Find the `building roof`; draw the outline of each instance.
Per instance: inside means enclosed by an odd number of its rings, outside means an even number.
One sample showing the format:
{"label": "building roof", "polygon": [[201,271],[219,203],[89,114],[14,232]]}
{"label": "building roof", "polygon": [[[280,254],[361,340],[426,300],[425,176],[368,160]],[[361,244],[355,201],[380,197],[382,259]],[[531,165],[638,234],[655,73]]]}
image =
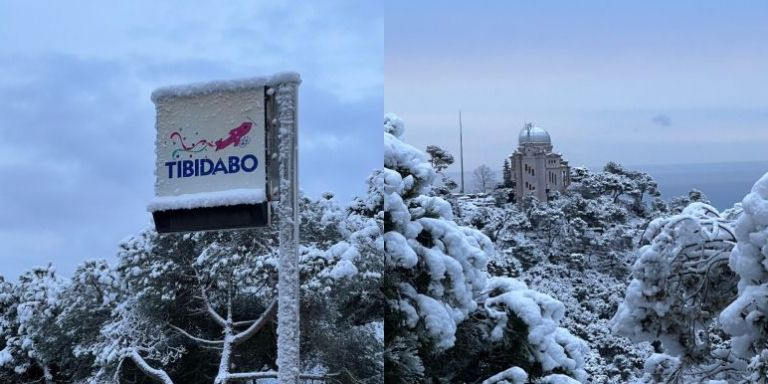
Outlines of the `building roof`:
{"label": "building roof", "polygon": [[547,144],[551,145],[551,140],[549,135],[547,131],[542,128],[535,126],[531,123],[527,123],[520,132],[519,137],[519,145],[528,144]]}

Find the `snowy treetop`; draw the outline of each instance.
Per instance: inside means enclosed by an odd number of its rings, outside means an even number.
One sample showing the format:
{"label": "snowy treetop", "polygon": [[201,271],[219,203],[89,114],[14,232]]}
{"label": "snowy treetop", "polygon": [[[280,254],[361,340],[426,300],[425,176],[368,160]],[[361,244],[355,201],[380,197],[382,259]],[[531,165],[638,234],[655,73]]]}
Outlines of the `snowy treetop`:
{"label": "snowy treetop", "polygon": [[187,85],[162,87],[154,91],[151,96],[152,101],[155,102],[168,98],[190,97],[220,92],[245,90],[286,83],[300,83],[301,79],[299,74],[295,72],[281,72],[270,76],[266,76],[229,80],[225,80],[197,83]]}

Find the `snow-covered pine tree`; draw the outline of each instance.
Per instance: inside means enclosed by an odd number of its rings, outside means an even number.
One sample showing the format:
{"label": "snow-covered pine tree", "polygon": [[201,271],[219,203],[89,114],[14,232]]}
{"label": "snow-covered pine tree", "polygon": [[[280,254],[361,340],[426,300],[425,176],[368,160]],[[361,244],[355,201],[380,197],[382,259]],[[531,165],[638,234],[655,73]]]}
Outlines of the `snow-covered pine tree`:
{"label": "snow-covered pine tree", "polygon": [[753,186],[750,193],[745,196],[741,204],[743,212],[735,224],[735,235],[737,243],[730,256],[729,264],[739,277],[738,286],[738,296],[722,312],[719,318],[724,330],[733,336],[732,344],[734,352],[743,357],[751,358],[750,366],[752,382],[764,382],[768,376],[768,173],[760,178]]}
{"label": "snow-covered pine tree", "polygon": [[622,193],[626,194],[632,201],[630,206],[634,213],[642,216],[647,214],[647,208],[644,201],[647,195],[650,199],[660,198],[660,194],[657,183],[651,176],[646,173],[627,169],[618,163],[611,161],[605,165],[603,171],[609,174],[618,175],[626,177],[630,182],[629,188],[625,189]]}
{"label": "snow-covered pine tree", "polygon": [[[100,336],[77,347],[82,361],[95,360],[98,370],[91,379],[143,377],[169,382],[211,382],[250,378],[275,374],[274,291],[277,268],[276,236],[273,230],[264,228],[246,231],[159,236],[151,230],[126,240],[120,247],[119,263],[114,272],[119,286],[118,299],[110,318],[102,324]],[[376,208],[375,197],[359,198],[351,209],[340,208],[327,193],[320,200],[302,199],[302,229],[306,234],[301,247],[302,303],[302,336],[305,370],[332,373],[339,383],[380,382],[383,374],[382,300],[376,295],[383,267],[383,248],[381,216],[371,217]],[[99,308],[95,300],[88,299],[77,304],[86,308]],[[101,275],[98,279],[77,278],[84,281],[110,280]],[[100,274],[91,268],[87,276]]]}
{"label": "snow-covered pine tree", "polygon": [[563,316],[563,305],[547,296],[529,289],[521,282],[510,279],[496,279],[489,281],[485,269],[488,257],[495,252],[489,239],[477,230],[456,225],[450,204],[441,198],[429,194],[435,173],[423,153],[403,142],[404,126],[400,119],[391,114],[384,117],[384,213],[385,275],[382,287],[388,305],[385,315],[386,365],[385,380],[395,382],[472,381],[487,379],[487,383],[500,383],[514,375],[546,376],[545,380],[563,379],[547,372],[563,372],[582,381],[586,379],[582,364],[587,345],[557,325]]}
{"label": "snow-covered pine tree", "polygon": [[63,334],[56,328],[55,319],[61,310],[60,297],[63,282],[57,275],[53,267],[49,265],[45,267],[35,267],[20,276],[18,284],[14,285],[11,293],[5,293],[4,301],[15,304],[15,308],[5,310],[0,326],[6,330],[0,332],[5,338],[5,346],[0,353],[0,363],[12,368],[18,379],[38,380],[45,383],[55,383],[58,367],[58,340]]}
{"label": "snow-covered pine tree", "polygon": [[426,152],[429,156],[429,161],[433,168],[437,173],[441,172],[450,165],[454,163],[454,158],[452,154],[449,153],[440,147],[435,145],[427,145]]}
{"label": "snow-covered pine tree", "polygon": [[334,373],[333,380],[340,383],[382,383],[384,374],[383,351],[383,304],[379,289],[383,270],[382,207],[383,203],[380,180],[376,178],[377,172],[368,179],[368,196],[356,198],[350,208],[340,209],[334,204],[324,204],[315,216],[321,219],[307,224],[316,228],[333,227],[338,236],[335,243],[324,250],[317,247],[307,247],[303,257],[302,314],[304,321],[302,333],[306,347],[302,346],[303,350],[311,352],[312,358],[327,371]]}
{"label": "snow-covered pine tree", "polygon": [[609,196],[614,203],[624,200],[627,208],[635,215],[642,217],[650,217],[652,212],[646,204],[646,200],[654,201],[658,200],[660,195],[657,184],[653,178],[643,172],[629,170],[614,162],[609,162],[604,167],[603,171],[594,173],[582,167],[576,167],[571,170],[571,185],[568,190],[576,192],[589,200],[599,196]]}
{"label": "snow-covered pine tree", "polygon": [[711,204],[711,202],[705,194],[697,189],[694,188],[689,191],[687,195],[682,196],[678,196],[671,199],[667,206],[668,211],[672,213],[679,213],[689,205],[695,202],[699,202],[707,204]]}
{"label": "snow-covered pine tree", "polygon": [[100,338],[101,327],[112,319],[112,314],[118,303],[123,300],[122,293],[119,286],[118,276],[105,260],[90,260],[79,265],[74,274],[64,285],[60,295],[60,304],[61,310],[55,320],[56,327],[64,336],[58,339],[49,339],[49,342],[58,341],[57,351],[57,361],[61,366],[61,372],[68,382],[77,382],[89,378],[93,373],[96,358],[88,351],[89,346]]}
{"label": "snow-covered pine tree", "polygon": [[133,297],[129,297],[124,301],[120,302],[113,312],[112,318],[102,326],[99,337],[90,344],[81,346],[81,354],[87,353],[93,356],[96,370],[85,382],[92,383],[121,382],[124,378],[133,376],[142,379],[147,379],[165,384],[174,384],[171,376],[173,363],[177,362],[187,351],[180,336],[176,335],[167,323],[155,317]]}
{"label": "snow-covered pine tree", "polygon": [[502,183],[503,187],[507,188],[511,188],[513,186],[512,183],[512,171],[509,159],[505,159],[503,163],[502,172]]}
{"label": "snow-covered pine tree", "polygon": [[660,341],[668,358],[654,354],[646,364],[646,377],[660,377],[663,373],[670,382],[690,382],[726,378],[714,367],[728,363],[720,360],[722,346],[716,335],[710,333],[718,314],[736,294],[736,276],[728,266],[728,256],[735,240],[732,222],[722,217],[716,209],[703,203],[692,203],[679,214],[653,220],[644,233],[643,242],[648,243],[639,249],[637,259],[633,267],[632,280],[627,288],[626,296],[611,322],[613,331],[636,341]]}
{"label": "snow-covered pine tree", "polygon": [[14,292],[14,285],[6,280],[1,274],[0,277],[0,381],[5,382],[12,382],[14,377],[17,373],[15,367],[22,362],[17,360],[18,356],[14,357],[16,349],[12,342],[11,338],[15,336],[15,331],[18,327],[18,323],[16,313],[18,306],[18,298]]}
{"label": "snow-covered pine tree", "polygon": [[[640,377],[645,359],[653,352],[648,343],[634,344],[625,338],[611,333],[608,321],[614,314],[623,294],[635,245],[647,220],[632,209],[633,200],[624,195],[615,201],[611,189],[578,185],[548,202],[539,202],[531,198],[521,207],[515,204],[487,205],[483,198],[466,198],[459,202],[463,215],[457,218],[461,223],[479,229],[491,239],[499,252],[490,257],[488,271],[494,276],[513,276],[528,283],[531,288],[553,296],[565,305],[566,315],[560,324],[588,342],[593,352],[586,356],[585,368],[589,374],[589,383],[624,384]],[[575,183],[594,178],[588,170],[576,168],[571,173]],[[555,219],[553,225],[546,225],[550,217]]]}
{"label": "snow-covered pine tree", "polygon": [[426,152],[429,156],[429,161],[435,171],[440,179],[440,185],[435,188],[435,193],[445,196],[449,196],[451,191],[457,188],[457,183],[445,174],[444,172],[447,167],[454,163],[454,156],[442,148],[435,145],[427,145]]}

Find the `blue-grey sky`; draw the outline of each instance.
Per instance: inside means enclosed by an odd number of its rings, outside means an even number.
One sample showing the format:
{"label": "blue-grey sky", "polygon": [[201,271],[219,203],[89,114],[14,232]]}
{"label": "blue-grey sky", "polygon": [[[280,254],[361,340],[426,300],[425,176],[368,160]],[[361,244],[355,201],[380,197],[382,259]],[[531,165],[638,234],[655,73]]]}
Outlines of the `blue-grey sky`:
{"label": "blue-grey sky", "polygon": [[31,266],[53,262],[61,274],[68,275],[86,258],[113,258],[119,241],[146,228],[152,222],[144,207],[153,195],[154,133],[154,107],[149,98],[151,91],[160,86],[212,80],[255,76],[288,70],[300,71],[303,81],[300,90],[300,170],[302,189],[310,196],[333,190],[342,201],[365,191],[365,177],[382,162],[380,123],[383,110],[383,10],[379,2],[336,1],[228,1],[224,2],[142,1],[123,2],[85,1],[0,1],[0,139],[4,149],[0,153],[0,273],[12,279]]}
{"label": "blue-grey sky", "polygon": [[700,163],[768,160],[768,2],[763,0],[739,1],[663,0],[635,1],[588,0],[496,1],[467,2],[451,0],[435,3],[394,0],[385,5],[385,110],[399,114],[406,123],[406,141],[420,148],[435,143],[458,155],[458,111],[462,109],[465,134],[465,168],[470,171],[482,163],[499,169],[505,156],[516,148],[519,130],[527,120],[549,130],[556,150],[573,164],[595,166],[614,160],[628,165],[641,164]]}

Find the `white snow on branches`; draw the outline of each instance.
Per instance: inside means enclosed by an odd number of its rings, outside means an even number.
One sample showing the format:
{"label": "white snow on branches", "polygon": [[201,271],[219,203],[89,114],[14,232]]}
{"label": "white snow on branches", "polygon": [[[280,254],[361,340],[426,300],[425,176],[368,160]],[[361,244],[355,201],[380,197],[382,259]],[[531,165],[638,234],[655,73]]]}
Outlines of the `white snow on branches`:
{"label": "white snow on branches", "polygon": [[765,342],[768,337],[768,275],[768,172],[754,184],[750,193],[742,201],[743,214],[736,222],[736,236],[737,244],[730,256],[729,266],[739,275],[738,296],[719,316],[724,330],[734,336],[732,342],[734,352],[747,356],[760,352],[761,347],[756,344],[761,343],[765,349]]}
{"label": "white snow on branches", "polygon": [[[397,291],[389,297],[389,304],[399,315],[404,326],[413,330],[425,345],[429,345],[439,352],[452,348],[456,342],[458,326],[476,313],[480,319],[487,344],[502,343],[505,337],[525,339],[534,360],[540,363],[544,373],[558,371],[572,376],[552,374],[541,379],[548,383],[569,383],[586,380],[584,357],[588,351],[585,342],[558,325],[564,316],[564,304],[547,295],[530,289],[522,282],[509,278],[488,278],[486,267],[489,259],[495,255],[494,247],[489,238],[478,230],[457,224],[454,220],[453,208],[448,201],[432,193],[435,171],[423,152],[403,142],[405,131],[403,122],[395,115],[387,114],[384,125],[384,166],[383,177],[385,226],[385,261],[388,275],[397,282],[392,287]],[[525,383],[529,376],[521,367],[513,367],[487,378],[484,383]],[[512,317],[524,323],[525,335],[510,334]]]}
{"label": "white snow on branches", "polygon": [[482,382],[482,384],[523,384],[527,382],[528,376],[526,372],[522,369],[518,367],[513,367],[496,374]]}
{"label": "white snow on branches", "polygon": [[678,215],[655,219],[649,225],[643,237],[649,244],[640,248],[632,273],[633,278],[626,291],[626,297],[611,322],[611,327],[615,333],[628,337],[635,342],[661,340],[668,352],[674,355],[701,355],[708,350],[708,341],[700,339],[696,334],[707,326],[725,305],[735,287],[733,274],[727,267],[728,255],[734,240],[732,222],[721,217],[716,209],[706,204],[698,202],[689,205]]}
{"label": "white snow on branches", "polygon": [[496,324],[491,333],[492,339],[498,340],[502,338],[509,325],[510,315],[517,316],[528,328],[528,335],[527,339],[537,360],[541,362],[543,370],[548,371],[560,368],[573,373],[580,380],[586,380],[586,373],[584,369],[584,355],[589,352],[586,343],[558,325],[564,316],[564,305],[559,301],[545,294],[529,289],[524,283],[510,278],[500,277],[492,277],[489,282],[487,289],[489,296],[484,302],[485,311],[491,319],[495,320]]}
{"label": "white snow on branches", "polygon": [[457,225],[453,220],[450,204],[438,197],[424,195],[431,187],[435,174],[424,153],[400,140],[404,133],[402,121],[394,115],[386,115],[385,120],[384,147],[385,181],[384,190],[385,194],[384,209],[391,217],[393,228],[384,234],[387,264],[408,269],[423,268],[430,280],[425,287],[417,287],[403,282],[401,306],[402,312],[410,314],[408,324],[415,327],[418,319],[411,316],[416,314],[424,321],[428,333],[439,348],[445,349],[453,345],[456,325],[465,319],[469,313],[478,307],[474,297],[481,292],[486,282],[485,266],[488,254],[494,251],[489,239],[478,231]]}

